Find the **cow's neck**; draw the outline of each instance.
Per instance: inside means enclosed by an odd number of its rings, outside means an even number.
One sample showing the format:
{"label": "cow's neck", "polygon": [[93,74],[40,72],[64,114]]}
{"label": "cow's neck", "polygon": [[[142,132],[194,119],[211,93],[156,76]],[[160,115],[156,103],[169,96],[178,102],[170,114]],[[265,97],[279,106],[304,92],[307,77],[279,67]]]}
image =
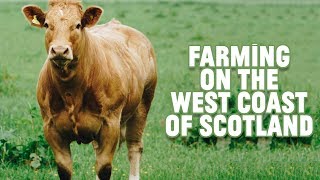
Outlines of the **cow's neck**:
{"label": "cow's neck", "polygon": [[[53,78],[55,83],[58,87],[59,92],[65,101],[67,101],[69,95],[69,98],[75,99],[80,102],[72,102],[78,104],[82,102],[83,95],[90,89],[94,86],[93,82],[98,82],[97,77],[101,76],[100,75],[101,67],[99,61],[108,59],[108,53],[105,52],[105,49],[102,50],[99,40],[97,40],[97,36],[86,30],[85,29],[79,42],[78,47],[74,49],[77,59],[78,57],[77,64],[74,68],[71,73],[73,73],[67,81],[63,81],[57,71],[53,71]],[[116,74],[112,71],[112,63],[108,63],[108,66],[104,66],[104,74],[103,79],[110,79],[112,75]]]}

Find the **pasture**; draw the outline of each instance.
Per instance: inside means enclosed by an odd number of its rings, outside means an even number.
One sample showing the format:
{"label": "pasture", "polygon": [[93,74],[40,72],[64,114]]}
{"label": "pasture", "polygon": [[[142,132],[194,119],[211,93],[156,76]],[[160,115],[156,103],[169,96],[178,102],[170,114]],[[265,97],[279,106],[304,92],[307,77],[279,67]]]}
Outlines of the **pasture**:
{"label": "pasture", "polygon": [[[280,5],[270,4],[264,5],[251,3],[247,4],[228,3],[222,4],[217,3],[177,2],[113,2],[107,3],[86,1],[85,6],[92,5],[98,5],[104,8],[104,14],[100,21],[100,24],[115,18],[126,24],[138,29],[147,35],[153,44],[158,58],[158,70],[159,80],[154,101],[148,119],[147,127],[144,134],[144,151],[141,167],[141,179],[266,179],[275,178],[279,179],[310,178],[316,179],[320,178],[320,124],[319,98],[320,86],[320,53],[319,49],[320,35],[320,5],[304,4],[295,5],[284,3]],[[280,85],[283,90],[298,91],[307,91],[309,95],[306,106],[310,107],[312,116],[314,120],[314,133],[311,145],[307,147],[300,144],[296,146],[279,148],[274,150],[262,149],[239,149],[229,150],[225,147],[216,148],[212,146],[200,145],[196,147],[188,147],[171,141],[165,134],[165,119],[172,111],[170,92],[199,90],[199,71],[188,69],[188,45],[250,45],[254,43],[261,45],[276,45],[286,44],[291,50],[291,64],[287,71],[280,71]],[[42,134],[42,122],[39,115],[35,91],[38,75],[46,57],[44,45],[44,31],[30,26],[24,18],[20,11],[22,7],[30,2],[0,2],[0,9],[0,138],[6,138],[13,142],[22,144],[30,139],[35,139]],[[0,160],[0,179],[58,179],[55,166],[46,166],[34,171],[29,165],[22,163],[16,164]],[[72,147],[73,159],[74,179],[95,179],[94,165],[95,159],[93,150],[91,145],[79,145],[73,142]],[[122,147],[115,155],[112,179],[128,179],[129,166],[127,158],[126,146]],[[46,2],[37,2],[42,8],[46,10]]]}

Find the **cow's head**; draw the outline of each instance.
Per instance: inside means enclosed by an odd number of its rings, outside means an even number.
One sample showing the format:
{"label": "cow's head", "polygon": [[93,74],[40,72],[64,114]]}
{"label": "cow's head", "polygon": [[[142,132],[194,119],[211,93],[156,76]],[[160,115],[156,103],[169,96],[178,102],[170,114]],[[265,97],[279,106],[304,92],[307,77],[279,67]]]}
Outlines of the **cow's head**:
{"label": "cow's head", "polygon": [[84,13],[82,10],[82,6],[78,0],[49,0],[49,8],[47,12],[42,11],[40,7],[33,5],[24,6],[22,10],[26,18],[33,26],[46,29],[45,38],[45,43],[48,54],[48,59],[52,62],[61,67],[65,66],[66,63],[71,61],[77,58],[77,50],[82,37],[86,27],[90,27],[95,25],[98,21],[103,11],[100,7],[89,7]]}

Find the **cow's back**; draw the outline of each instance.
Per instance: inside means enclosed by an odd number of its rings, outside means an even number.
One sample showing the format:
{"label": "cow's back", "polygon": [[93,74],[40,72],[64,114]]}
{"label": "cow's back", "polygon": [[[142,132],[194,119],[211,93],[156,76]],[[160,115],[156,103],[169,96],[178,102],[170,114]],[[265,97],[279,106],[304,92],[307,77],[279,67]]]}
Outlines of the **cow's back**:
{"label": "cow's back", "polygon": [[[156,59],[154,51],[152,45],[148,39],[144,34],[137,30],[128,26],[122,24],[118,21],[113,19],[109,22],[103,25],[93,27],[90,31],[100,35],[106,39],[106,41],[110,40],[111,43],[116,39],[117,42],[122,44],[128,51],[130,55],[137,56],[139,58],[130,58],[130,60],[137,61],[142,61],[137,63],[138,67],[130,67],[144,71],[142,76],[148,78],[144,81],[146,86],[156,80],[157,75],[156,68]],[[118,53],[123,53],[122,51]]]}

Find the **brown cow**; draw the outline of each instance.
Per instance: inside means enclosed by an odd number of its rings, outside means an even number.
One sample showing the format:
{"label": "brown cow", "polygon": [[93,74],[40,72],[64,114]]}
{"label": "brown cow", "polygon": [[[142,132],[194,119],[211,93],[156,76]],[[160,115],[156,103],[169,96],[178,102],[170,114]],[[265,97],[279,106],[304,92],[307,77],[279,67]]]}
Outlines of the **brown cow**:
{"label": "brown cow", "polygon": [[118,142],[125,139],[127,143],[128,153],[130,164],[130,174],[129,179],[139,179],[139,164],[143,148],[142,136],[146,123],[147,115],[153,98],[157,80],[156,59],[151,43],[142,33],[115,20],[103,25],[94,26],[98,21],[103,11],[100,7],[90,7],[83,13],[81,3],[77,0],[49,0],[49,8],[47,12],[43,12],[38,6],[31,5],[23,7],[22,11],[29,22],[34,26],[46,28],[45,39],[45,44],[48,56],[40,73],[37,89],[37,97],[44,123],[44,134],[54,153],[60,179],[71,179],[72,171],[72,162],[70,148],[70,142],[75,141],[82,143],[92,143],[96,153],[96,174],[101,179],[110,179],[113,158]]}

